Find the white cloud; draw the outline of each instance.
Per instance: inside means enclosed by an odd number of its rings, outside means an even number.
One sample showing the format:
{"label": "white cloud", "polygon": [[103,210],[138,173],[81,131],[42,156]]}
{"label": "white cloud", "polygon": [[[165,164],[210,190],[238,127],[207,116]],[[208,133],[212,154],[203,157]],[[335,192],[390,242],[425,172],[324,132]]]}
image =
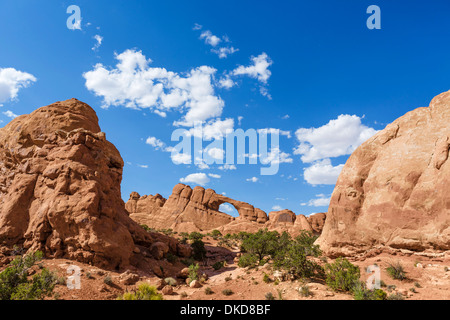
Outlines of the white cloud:
{"label": "white cloud", "polygon": [[163,142],[155,137],[148,137],[146,141],[146,144],[148,144],[152,146],[157,150],[164,148],[165,145],[164,142]]}
{"label": "white cloud", "polygon": [[276,211],[280,211],[284,209],[282,207],[278,205],[274,205],[272,208],[272,210]]}
{"label": "white cloud", "polygon": [[276,200],[283,201],[288,200],[286,198],[282,198],[278,197],[274,199]]}
{"label": "white cloud", "polygon": [[254,78],[263,83],[266,84],[271,75],[271,71],[268,69],[273,63],[266,53],[263,53],[256,57],[252,57],[251,59],[253,63],[252,65],[245,67],[243,66],[239,66],[231,72],[234,75],[246,75],[252,78]]}
{"label": "white cloud", "polygon": [[224,203],[220,205],[219,210],[220,211],[229,213],[233,213],[235,210],[235,208],[231,206],[231,205],[227,203]]}
{"label": "white cloud", "polygon": [[190,174],[184,178],[182,178],[181,177],[180,182],[185,183],[193,183],[198,184],[203,186],[203,185],[207,184],[210,180],[206,174],[204,173],[193,173],[195,174]]}
{"label": "white cloud", "polygon": [[222,40],[218,37],[213,34],[212,33],[211,31],[207,30],[203,32],[202,32],[200,36],[200,39],[204,39],[205,43],[210,45],[214,47],[216,47]]}
{"label": "white cloud", "polygon": [[328,206],[330,202],[330,198],[323,194],[318,194],[315,199],[312,199],[310,200],[306,203],[301,203],[302,206],[307,206],[322,207],[326,207]]}
{"label": "white cloud", "polygon": [[16,118],[17,117],[19,116],[15,114],[11,111],[9,110],[8,110],[2,113],[4,114],[4,115],[12,119]]}
{"label": "white cloud", "polygon": [[283,116],[283,117],[281,118],[285,120],[290,118],[291,117],[287,114]]}
{"label": "white cloud", "polygon": [[97,51],[100,46],[101,46],[103,39],[103,37],[99,35],[95,35],[93,38],[97,41],[96,42],[94,46],[94,47],[90,48],[94,51]]}
{"label": "white cloud", "polygon": [[251,177],[253,178],[246,179],[246,181],[253,182],[254,183],[258,181],[259,179],[256,177]]}
{"label": "white cloud", "polygon": [[144,169],[148,168],[148,165],[142,165],[138,164],[138,167],[142,168],[146,168]]}
{"label": "white cloud", "polygon": [[231,164],[232,165],[228,164],[224,164],[224,165],[218,167],[219,170],[235,170],[237,169],[236,166]]}
{"label": "white cloud", "polygon": [[210,173],[210,174],[207,175],[213,178],[220,179],[221,177],[221,175],[215,174]]}
{"label": "white cloud", "polygon": [[167,111],[175,109],[187,112],[181,120],[174,123],[176,125],[192,126],[195,121],[204,121],[211,118],[220,116],[224,106],[223,100],[216,96],[214,90],[213,79],[216,69],[206,66],[202,66],[193,69],[183,76],[177,73],[169,71],[164,68],[153,68],[148,66],[152,61],[144,56],[142,52],[129,49],[115,56],[118,62],[115,68],[109,70],[100,63],[94,66],[93,70],[83,73],[86,87],[96,95],[103,98],[103,107],[123,105],[132,109],[147,108],[165,117]]}
{"label": "white cloud", "polygon": [[241,126],[241,123],[244,117],[243,116],[239,116],[237,117],[238,121],[238,125]]}
{"label": "white cloud", "polygon": [[175,164],[191,164],[192,160],[191,159],[191,155],[184,153],[172,153],[171,156],[172,162]]}
{"label": "white cloud", "polygon": [[280,130],[282,129],[270,128],[265,128],[261,129],[258,129],[258,133],[262,134],[266,134],[269,135],[269,134],[273,135],[277,134],[282,136],[286,136],[287,138],[291,138],[291,134],[290,131]]}
{"label": "white cloud", "polygon": [[235,82],[228,76],[224,78],[219,79],[218,86],[222,88],[229,89],[235,86]]}
{"label": "white cloud", "polygon": [[223,59],[228,57],[228,55],[230,55],[240,50],[231,46],[229,47],[221,47],[217,49],[211,49],[212,52],[217,54],[220,59]]}
{"label": "white cloud", "polygon": [[200,127],[194,127],[189,130],[189,134],[195,137],[202,138],[206,140],[217,139],[221,139],[226,136],[227,132],[233,130],[234,126],[234,121],[232,118],[228,118],[224,120],[217,119],[209,121]]}
{"label": "white cloud", "polygon": [[223,149],[217,148],[206,149],[207,154],[212,158],[218,160],[223,160],[225,152]]}
{"label": "white cloud", "polygon": [[13,68],[0,68],[0,103],[6,102],[17,98],[18,93],[21,88],[25,88],[31,85],[32,83],[38,80],[31,74],[25,72],[19,71]]}
{"label": "white cloud", "polygon": [[325,159],[316,162],[309,167],[304,170],[304,178],[309,184],[316,185],[322,184],[331,185],[335,184],[344,165],[342,164],[335,166],[332,165],[330,159]]}
{"label": "white cloud", "polygon": [[293,163],[293,160],[288,153],[283,152],[277,147],[273,147],[275,148],[271,148],[270,152],[264,156],[260,154],[260,160],[262,164],[272,164],[289,163]]}
{"label": "white cloud", "polygon": [[300,144],[295,150],[294,154],[302,155],[301,160],[306,163],[327,158],[336,157],[351,154],[358,146],[376,133],[375,129],[362,125],[361,118],[355,115],[340,115],[338,118],[330,121],[325,125],[318,128],[301,128],[296,131],[296,136]]}
{"label": "white cloud", "polygon": [[197,23],[195,23],[193,29],[194,30],[200,30],[204,27],[203,26]]}

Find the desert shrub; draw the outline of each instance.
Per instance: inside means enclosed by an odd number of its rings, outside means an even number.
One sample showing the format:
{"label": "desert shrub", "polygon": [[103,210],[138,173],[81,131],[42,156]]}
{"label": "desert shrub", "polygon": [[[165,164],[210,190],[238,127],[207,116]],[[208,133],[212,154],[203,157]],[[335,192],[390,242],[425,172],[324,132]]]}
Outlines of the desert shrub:
{"label": "desert shrub", "polygon": [[162,295],[158,293],[155,287],[144,283],[140,285],[139,285],[138,289],[134,292],[129,292],[125,293],[117,298],[119,300],[163,300],[163,299]]}
{"label": "desert shrub", "polygon": [[164,281],[167,285],[174,286],[178,285],[177,284],[177,280],[172,277],[167,277],[169,278],[165,278]]}
{"label": "desert shrub", "polygon": [[378,289],[370,290],[367,288],[365,283],[358,280],[354,284],[352,289],[354,298],[356,300],[386,300],[387,298],[387,294],[384,290]]}
{"label": "desert shrub", "polygon": [[103,280],[105,284],[110,285],[114,284],[113,283],[113,281],[110,275],[106,275],[108,276],[105,276],[104,280]]}
{"label": "desert shrub", "polygon": [[222,294],[226,296],[229,296],[235,293],[230,289],[224,289],[222,292]]}
{"label": "desert shrub", "polygon": [[214,293],[212,289],[210,287],[206,287],[204,291],[206,295],[210,295]]}
{"label": "desert shrub", "polygon": [[180,292],[180,296],[183,298],[189,297],[188,296],[188,295],[185,291],[181,293]]}
{"label": "desert shrub", "polygon": [[316,238],[309,232],[304,231],[303,233],[294,240],[290,240],[287,238],[283,239],[283,234],[281,238],[281,245],[274,257],[274,267],[277,269],[281,269],[286,271],[297,278],[299,277],[304,278],[317,277],[322,278],[324,274],[323,268],[320,265],[313,261],[308,259],[308,256],[320,257],[321,252],[318,246],[313,244]]}
{"label": "desert shrub", "polygon": [[313,294],[310,289],[309,286],[305,285],[304,285],[299,288],[299,294],[303,297],[309,297],[313,295]]}
{"label": "desert shrub", "polygon": [[232,280],[232,277],[231,276],[227,276],[224,280],[227,282]]}
{"label": "desert shrub", "polygon": [[166,254],[166,258],[168,262],[173,263],[177,262],[178,260],[177,256],[169,252]]}
{"label": "desert shrub", "polygon": [[390,263],[387,269],[386,270],[387,272],[393,279],[402,280],[406,279],[406,271],[405,273],[403,266],[399,263],[401,262],[397,262],[395,263]]}
{"label": "desert shrub", "polygon": [[263,280],[263,282],[268,283],[272,282],[272,281],[269,276],[268,274],[264,273]]}
{"label": "desert shrub", "polygon": [[387,300],[403,300],[405,299],[403,295],[399,293],[393,293],[395,294],[390,294],[387,298]]}
{"label": "desert shrub", "polygon": [[39,262],[43,256],[42,252],[38,251],[35,253],[17,257],[11,262],[7,268],[0,273],[0,300],[33,300],[42,299],[46,296],[50,296],[57,282],[57,278],[54,273],[45,268],[42,268],[40,273],[33,276],[32,279],[28,279],[28,270]]}
{"label": "desert shrub", "polygon": [[331,264],[326,264],[325,268],[326,276],[326,282],[328,286],[334,290],[347,291],[351,291],[353,287],[355,282],[359,280],[360,276],[360,271],[359,267],[354,265],[350,263],[347,259],[341,257]]}
{"label": "desert shrub", "polygon": [[180,241],[182,244],[186,244],[188,239],[189,239],[189,233],[185,232],[182,232],[178,235],[180,235]]}
{"label": "desert shrub", "polygon": [[275,300],[275,298],[271,292],[269,292],[265,294],[265,299],[268,300]]}
{"label": "desert shrub", "polygon": [[194,240],[191,246],[193,250],[193,255],[192,255],[195,260],[203,260],[206,256],[206,250],[204,244],[202,240]]}
{"label": "desert shrub", "polygon": [[150,232],[151,230],[147,225],[143,224],[141,226],[145,231]]}
{"label": "desert shrub", "polygon": [[419,282],[414,282],[414,286],[418,288],[422,288],[422,287]]}
{"label": "desert shrub", "polygon": [[197,264],[195,265],[193,264],[189,266],[189,270],[188,277],[191,281],[200,279],[199,278],[198,272],[199,268],[199,265]]}
{"label": "desert shrub", "polygon": [[219,230],[213,230],[211,233],[211,237],[215,240],[216,240],[223,235],[221,233]]}
{"label": "desert shrub", "polygon": [[214,270],[219,270],[224,267],[224,263],[225,265],[224,261],[218,261],[216,262],[212,265],[212,266]]}
{"label": "desert shrub", "polygon": [[193,233],[190,233],[188,238],[190,238],[188,239],[194,241],[198,240],[202,240],[204,236],[204,235],[198,232],[192,232]]}
{"label": "desert shrub", "polygon": [[256,233],[250,234],[245,234],[242,240],[241,247],[241,251],[247,253],[257,256],[258,260],[262,260],[266,255],[272,256],[276,253],[279,246],[279,233],[275,231],[271,232],[266,229],[264,230],[260,230]]}
{"label": "desert shrub", "polygon": [[192,258],[188,258],[180,260],[182,263],[189,267],[191,265],[195,263],[195,260]]}
{"label": "desert shrub", "polygon": [[253,254],[246,253],[240,256],[238,263],[238,266],[242,268],[255,266],[258,262],[258,258],[257,256]]}

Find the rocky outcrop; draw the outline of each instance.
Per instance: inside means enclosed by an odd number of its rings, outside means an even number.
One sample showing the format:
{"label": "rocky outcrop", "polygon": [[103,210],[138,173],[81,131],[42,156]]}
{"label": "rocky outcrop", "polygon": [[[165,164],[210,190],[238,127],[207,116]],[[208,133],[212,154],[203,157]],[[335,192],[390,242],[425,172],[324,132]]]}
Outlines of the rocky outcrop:
{"label": "rocky outcrop", "polygon": [[429,106],[416,109],[399,118],[360,146],[349,158],[340,175],[332,196],[323,232],[318,242],[324,251],[331,255],[348,255],[364,251],[374,246],[380,246],[421,251],[429,249],[450,250],[450,162],[448,158],[450,143],[450,91],[433,98]]}
{"label": "rocky outcrop", "polygon": [[123,161],[117,149],[106,138],[100,129],[95,111],[88,105],[75,99],[71,99],[40,108],[28,115],[23,115],[16,118],[0,130],[0,246],[3,252],[18,244],[27,250],[42,250],[47,257],[72,259],[102,267],[113,268],[125,267],[137,259],[136,255],[150,252],[150,246],[156,242],[166,242],[175,254],[178,250],[178,243],[158,235],[148,233],[130,218],[121,199],[120,186],[122,175]]}
{"label": "rocky outcrop", "polygon": [[[139,223],[155,229],[165,229],[169,228],[179,232],[207,231],[216,229],[224,233],[234,233],[242,231],[255,232],[266,227],[271,230],[287,231],[295,235],[302,230],[314,231],[305,216],[297,215],[289,210],[276,211],[269,213],[269,216],[263,211],[245,202],[235,200],[217,193],[211,189],[205,189],[197,185],[193,190],[189,185],[177,184],[167,201],[158,194],[154,196],[140,196],[135,192],[131,193],[130,198],[126,204],[126,208],[130,213],[130,217]],[[233,205],[240,216],[236,218],[218,210],[220,205],[226,203]]]}

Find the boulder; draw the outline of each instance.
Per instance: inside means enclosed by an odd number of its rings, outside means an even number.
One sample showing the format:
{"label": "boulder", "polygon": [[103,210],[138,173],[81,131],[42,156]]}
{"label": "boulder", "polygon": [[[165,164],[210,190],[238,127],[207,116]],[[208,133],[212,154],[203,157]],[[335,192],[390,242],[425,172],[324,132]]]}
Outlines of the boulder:
{"label": "boulder", "polygon": [[338,179],[332,195],[323,231],[317,242],[328,255],[349,255],[362,252],[375,246],[416,251],[431,250],[450,250],[450,162],[448,158],[450,143],[450,92],[445,92],[434,98],[428,107],[422,107],[409,112],[392,123],[369,139],[355,150],[346,163]]}

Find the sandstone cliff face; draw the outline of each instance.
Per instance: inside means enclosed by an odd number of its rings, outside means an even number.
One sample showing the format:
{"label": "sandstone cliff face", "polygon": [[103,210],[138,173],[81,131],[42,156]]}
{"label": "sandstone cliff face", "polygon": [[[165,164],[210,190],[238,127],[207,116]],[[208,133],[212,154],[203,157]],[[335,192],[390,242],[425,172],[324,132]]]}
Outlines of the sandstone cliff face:
{"label": "sandstone cliff face", "polygon": [[363,251],[377,245],[420,251],[428,249],[450,250],[450,162],[448,158],[450,143],[450,91],[433,98],[429,107],[415,109],[396,120],[363,144],[350,156],[340,175],[332,196],[323,232],[318,242],[327,253],[333,255],[348,255]]}
{"label": "sandstone cliff face", "polygon": [[[47,257],[63,257],[97,265],[101,267],[116,268],[129,265],[133,258],[137,246],[148,247],[158,239],[145,231],[129,217],[121,199],[120,186],[122,175],[123,160],[114,145],[107,141],[104,134],[100,130],[95,112],[91,107],[75,99],[71,99],[40,108],[29,115],[23,115],[16,118],[0,130],[0,245],[4,251],[16,244],[30,250],[43,250]],[[176,242],[172,247],[172,251],[177,251]]]}
{"label": "sandstone cliff face", "polygon": [[[298,234],[302,230],[314,231],[305,216],[301,215],[296,216],[292,211],[284,210],[267,214],[263,211],[245,202],[235,200],[217,193],[211,189],[205,189],[199,186],[192,189],[189,185],[177,184],[167,201],[159,195],[151,196],[140,196],[135,192],[131,193],[130,198],[126,204],[126,208],[130,213],[130,217],[141,224],[157,229],[165,229],[169,228],[179,232],[207,231],[216,229],[223,233],[236,233],[241,231],[256,232],[260,229],[266,228],[282,232],[287,231],[294,235]],[[228,203],[234,206],[239,213],[239,217],[235,218],[218,210],[222,203]],[[316,228],[320,234],[321,229],[318,225]]]}

